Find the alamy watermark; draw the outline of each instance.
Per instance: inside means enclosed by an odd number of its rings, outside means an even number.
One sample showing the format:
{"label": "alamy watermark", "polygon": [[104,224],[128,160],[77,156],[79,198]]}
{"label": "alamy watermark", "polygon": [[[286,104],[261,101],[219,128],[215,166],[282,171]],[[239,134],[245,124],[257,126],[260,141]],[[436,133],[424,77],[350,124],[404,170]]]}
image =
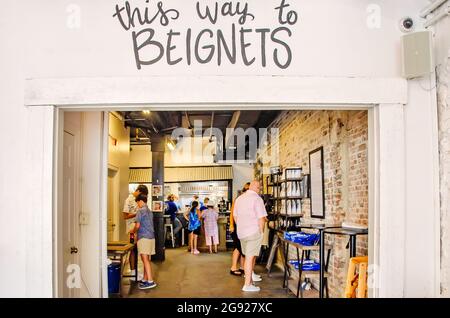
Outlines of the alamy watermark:
{"label": "alamy watermark", "polygon": [[269,167],[278,165],[279,161],[279,128],[264,128],[256,129],[252,127],[246,129],[240,128],[226,128],[224,133],[221,129],[214,127],[209,127],[204,129],[202,121],[196,120],[192,129],[182,128],[176,128],[172,133],[171,138],[176,144],[173,148],[172,153],[172,157],[175,163],[181,164],[186,162],[195,163],[207,163],[212,160],[216,163],[254,163],[258,161],[263,166]]}
{"label": "alamy watermark", "polygon": [[69,264],[66,269],[67,277],[66,281],[66,285],[68,289],[80,289],[81,287],[81,270],[79,265],[77,264]]}
{"label": "alamy watermark", "polygon": [[67,16],[66,20],[66,24],[67,28],[72,29],[80,29],[81,27],[81,7],[77,4],[72,3],[67,6],[66,9]]}
{"label": "alamy watermark", "polygon": [[366,10],[367,16],[366,20],[366,24],[369,29],[380,29],[381,27],[381,23],[382,19],[381,14],[381,5],[372,3],[367,6]]}

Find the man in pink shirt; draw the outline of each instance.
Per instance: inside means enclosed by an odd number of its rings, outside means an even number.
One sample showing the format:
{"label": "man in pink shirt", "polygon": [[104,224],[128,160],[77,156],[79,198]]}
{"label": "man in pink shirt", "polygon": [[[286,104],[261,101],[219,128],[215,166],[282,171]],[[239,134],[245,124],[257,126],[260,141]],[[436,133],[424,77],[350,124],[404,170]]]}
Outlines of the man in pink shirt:
{"label": "man in pink shirt", "polygon": [[241,242],[242,251],[245,256],[244,270],[245,272],[245,283],[242,290],[248,292],[256,292],[261,291],[259,287],[253,285],[252,276],[256,258],[260,253],[261,246],[266,219],[267,214],[263,200],[259,195],[260,189],[261,187],[259,181],[252,181],[248,190],[236,199],[234,207],[234,218],[237,225],[237,235]]}

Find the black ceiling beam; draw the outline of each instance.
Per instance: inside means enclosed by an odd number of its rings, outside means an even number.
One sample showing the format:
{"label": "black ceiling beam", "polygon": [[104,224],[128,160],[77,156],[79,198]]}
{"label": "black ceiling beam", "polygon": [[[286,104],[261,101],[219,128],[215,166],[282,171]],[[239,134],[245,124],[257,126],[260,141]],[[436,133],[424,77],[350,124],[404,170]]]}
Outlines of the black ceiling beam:
{"label": "black ceiling beam", "polygon": [[274,110],[270,110],[268,111],[261,111],[259,118],[256,124],[255,123],[255,128],[259,129],[260,128],[265,128],[269,127],[272,123],[278,116],[281,112],[282,111]]}

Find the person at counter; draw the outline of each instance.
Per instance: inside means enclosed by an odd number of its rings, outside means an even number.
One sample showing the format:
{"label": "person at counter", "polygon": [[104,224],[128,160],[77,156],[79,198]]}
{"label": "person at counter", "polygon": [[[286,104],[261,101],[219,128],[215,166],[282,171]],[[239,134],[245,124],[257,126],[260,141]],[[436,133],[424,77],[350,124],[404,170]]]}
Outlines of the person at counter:
{"label": "person at counter", "polygon": [[204,221],[204,225],[206,244],[209,248],[210,255],[212,252],[212,246],[214,243],[214,253],[217,253],[217,247],[219,243],[219,237],[218,220],[219,216],[218,212],[214,208],[214,203],[205,198],[205,205],[207,205],[207,208],[203,210],[201,216]]}
{"label": "person at counter", "polygon": [[166,204],[165,215],[169,215],[170,217],[173,228],[173,232],[174,238],[175,238],[182,227],[182,223],[181,222],[177,217],[178,210],[179,210],[175,202],[175,196],[172,194],[170,194],[167,199]]}
{"label": "person at counter", "polygon": [[[141,184],[137,187],[135,191],[129,195],[129,196],[125,201],[123,209],[123,217],[126,222],[126,227],[127,235],[131,236],[130,232],[134,227],[135,219],[138,207],[136,202],[136,198],[140,195],[148,195],[148,190],[147,186]],[[135,276],[135,264],[137,255],[134,248],[130,253],[129,257],[130,271],[131,269],[130,275]],[[131,239],[130,236],[130,242],[133,243]],[[134,281],[134,278],[130,279]]]}
{"label": "person at counter", "polygon": [[245,256],[245,262],[244,266],[245,274],[245,282],[242,290],[245,292],[259,292],[261,289],[253,284],[253,272],[256,258],[260,253],[261,246],[266,220],[267,214],[264,203],[259,194],[261,186],[259,181],[255,180],[251,182],[249,189],[246,192],[236,199],[233,213],[237,226],[237,235],[241,242],[242,251]]}
{"label": "person at counter", "polygon": [[204,203],[203,204],[199,202],[200,204],[200,211],[202,212],[208,209],[208,205],[209,201],[210,201],[208,197],[207,196],[204,200]]}
{"label": "person at counter", "polygon": [[199,208],[199,204],[198,201],[193,201],[188,216],[189,226],[188,224],[188,229],[190,233],[189,243],[191,253],[196,255],[200,254],[199,250],[197,249],[197,245],[198,237],[201,233],[201,222],[200,220],[201,216]]}
{"label": "person at counter", "polygon": [[150,260],[152,255],[155,255],[155,235],[153,219],[153,214],[147,206],[147,195],[139,194],[135,200],[139,209],[136,215],[135,226],[131,233],[137,233],[137,243],[138,251],[144,265],[144,275],[143,280],[138,284],[139,289],[150,289],[155,287],[158,285],[153,281],[152,270]]}
{"label": "person at counter", "polygon": [[181,206],[179,202],[179,197],[175,195],[173,195],[174,201],[177,207],[178,211],[181,211]]}
{"label": "person at counter", "polygon": [[201,202],[198,195],[194,195],[190,205],[192,207],[193,202],[198,202],[200,208],[203,207],[204,203],[203,205],[203,202]]}

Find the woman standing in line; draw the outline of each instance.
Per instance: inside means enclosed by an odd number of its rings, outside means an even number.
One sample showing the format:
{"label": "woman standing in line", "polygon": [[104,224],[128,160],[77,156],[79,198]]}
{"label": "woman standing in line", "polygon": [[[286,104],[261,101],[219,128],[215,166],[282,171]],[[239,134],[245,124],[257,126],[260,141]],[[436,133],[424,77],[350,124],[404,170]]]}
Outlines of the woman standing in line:
{"label": "woman standing in line", "polygon": [[[239,276],[243,275],[244,270],[243,269],[244,267],[245,255],[242,254],[242,251],[240,241],[237,236],[236,224],[233,217],[234,201],[233,202],[230,213],[230,225],[229,229],[233,240],[234,249],[232,255],[232,265],[230,271],[231,275]],[[238,194],[236,198],[247,191],[250,185],[250,182],[247,182],[244,186],[242,190],[238,191]]]}
{"label": "woman standing in line", "polygon": [[193,201],[192,206],[189,212],[189,218],[188,216],[189,224],[188,229],[190,233],[190,239],[189,237],[190,247],[191,253],[196,255],[200,254],[200,253],[197,248],[197,244],[198,236],[200,235],[201,225],[200,216],[201,218],[198,201]]}
{"label": "woman standing in line", "polygon": [[205,198],[205,205],[207,205],[207,209],[202,211],[202,217],[204,221],[204,228],[205,232],[206,244],[209,248],[210,255],[213,252],[212,247],[214,244],[214,253],[218,253],[217,247],[219,243],[219,232],[217,223],[219,215],[217,211],[214,207],[214,203],[210,201]]}

